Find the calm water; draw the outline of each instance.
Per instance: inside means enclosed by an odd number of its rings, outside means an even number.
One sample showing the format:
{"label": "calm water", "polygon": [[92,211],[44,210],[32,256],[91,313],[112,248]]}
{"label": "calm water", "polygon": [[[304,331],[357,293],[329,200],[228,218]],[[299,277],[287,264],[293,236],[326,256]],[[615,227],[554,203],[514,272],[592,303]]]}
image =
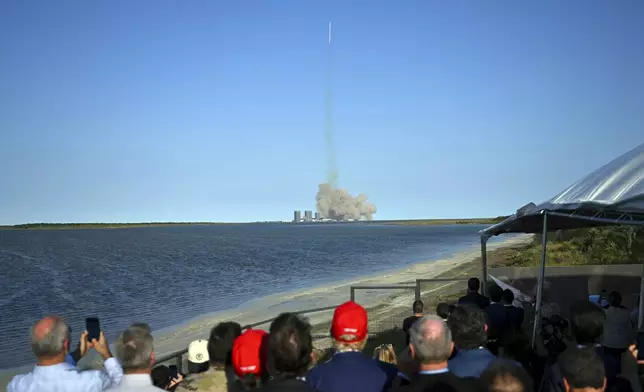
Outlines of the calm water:
{"label": "calm water", "polygon": [[443,258],[477,244],[480,225],[433,226],[333,225],[237,225],[231,226],[159,227],[122,229],[27,231],[0,231],[0,369],[34,362],[28,346],[28,327],[45,314],[60,314],[71,324],[75,336],[83,328],[85,317],[96,315],[111,339],[133,321],[148,321],[155,330],[175,325],[205,313],[232,308],[252,299],[271,294],[330,283],[389,270],[429,259]]}

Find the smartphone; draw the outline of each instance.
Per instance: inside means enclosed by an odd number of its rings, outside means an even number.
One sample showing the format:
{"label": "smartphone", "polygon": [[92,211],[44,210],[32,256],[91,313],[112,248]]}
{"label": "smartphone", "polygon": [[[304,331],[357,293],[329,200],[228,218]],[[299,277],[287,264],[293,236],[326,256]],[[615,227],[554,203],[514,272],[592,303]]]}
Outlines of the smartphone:
{"label": "smartphone", "polygon": [[638,332],[637,335],[636,343],[638,352],[638,360],[644,360],[644,332]]}
{"label": "smartphone", "polygon": [[86,318],[86,330],[88,333],[87,339],[90,341],[94,339],[99,340],[100,336],[100,323],[98,318],[94,317],[89,317],[91,318]]}
{"label": "smartphone", "polygon": [[178,377],[178,369],[176,365],[171,365],[167,368],[169,368],[169,372],[171,380],[172,379],[177,379]]}

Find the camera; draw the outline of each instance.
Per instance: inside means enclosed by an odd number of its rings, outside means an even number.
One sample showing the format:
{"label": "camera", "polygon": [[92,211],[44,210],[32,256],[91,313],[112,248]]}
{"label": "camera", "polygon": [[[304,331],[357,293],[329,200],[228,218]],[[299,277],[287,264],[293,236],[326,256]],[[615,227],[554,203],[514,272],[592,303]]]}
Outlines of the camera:
{"label": "camera", "polygon": [[564,341],[564,336],[569,324],[565,319],[558,315],[553,315],[548,318],[543,318],[541,325],[541,332],[540,334],[544,342],[545,347],[548,353],[548,359],[550,363],[554,363],[556,359],[567,347]]}

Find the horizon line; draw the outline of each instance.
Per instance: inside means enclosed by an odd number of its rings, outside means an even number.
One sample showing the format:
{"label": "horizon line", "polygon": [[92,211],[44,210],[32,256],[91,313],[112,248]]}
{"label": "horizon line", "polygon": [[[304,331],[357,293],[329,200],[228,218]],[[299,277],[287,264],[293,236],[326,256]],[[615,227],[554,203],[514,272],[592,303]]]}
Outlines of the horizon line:
{"label": "horizon line", "polygon": [[[260,220],[256,221],[242,221],[238,222],[224,221],[153,221],[131,222],[30,222],[14,224],[0,224],[0,227],[40,226],[51,226],[74,225],[79,226],[100,225],[104,226],[111,225],[204,225],[227,224],[241,224],[264,223],[287,223],[292,221],[282,220]],[[501,217],[478,217],[476,218],[421,218],[399,219],[376,219],[369,221],[364,220],[354,221],[346,221],[346,223],[371,222],[394,222],[427,221],[472,221],[493,220]],[[342,221],[336,221],[341,223]]]}

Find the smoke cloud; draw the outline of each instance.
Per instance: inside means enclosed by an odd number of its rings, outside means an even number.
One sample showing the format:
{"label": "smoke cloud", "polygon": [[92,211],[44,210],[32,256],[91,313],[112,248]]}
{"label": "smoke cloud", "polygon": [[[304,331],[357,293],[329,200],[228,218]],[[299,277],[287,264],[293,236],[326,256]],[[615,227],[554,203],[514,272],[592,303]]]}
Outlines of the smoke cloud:
{"label": "smoke cloud", "polygon": [[326,111],[325,120],[325,129],[327,172],[327,182],[319,185],[319,189],[316,196],[316,209],[322,219],[345,220],[359,220],[363,219],[370,220],[377,211],[376,206],[369,202],[366,195],[360,194],[355,198],[345,190],[337,188],[338,172],[336,164],[335,148],[333,126],[333,97],[332,68],[331,23],[329,23],[327,55],[327,67],[325,107]]}
{"label": "smoke cloud", "polygon": [[319,189],[316,198],[317,203],[316,208],[322,219],[347,220],[359,220],[363,218],[367,220],[372,220],[373,216],[377,211],[376,206],[368,201],[367,195],[361,194],[354,198],[346,190],[335,188],[331,185],[327,183],[319,184]]}

